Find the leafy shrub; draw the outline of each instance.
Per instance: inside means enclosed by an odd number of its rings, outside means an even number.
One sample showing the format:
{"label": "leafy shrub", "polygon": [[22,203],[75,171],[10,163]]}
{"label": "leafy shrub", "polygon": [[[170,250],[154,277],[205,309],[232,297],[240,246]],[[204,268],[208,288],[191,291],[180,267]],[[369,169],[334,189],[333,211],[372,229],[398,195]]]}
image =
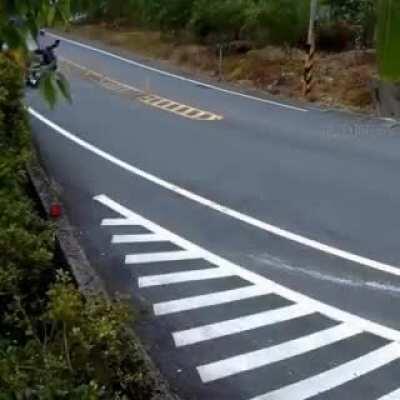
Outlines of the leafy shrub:
{"label": "leafy shrub", "polygon": [[[21,99],[23,95],[23,86],[22,73],[18,66],[3,56],[0,56],[0,183],[0,207],[2,211],[0,215],[0,277],[0,329],[5,322],[2,317],[7,308],[13,303],[13,296],[20,294],[26,307],[33,311],[37,304],[35,298],[45,292],[47,288],[44,282],[48,281],[52,256],[52,232],[48,224],[42,221],[33,211],[33,204],[24,192],[24,186],[26,182],[24,171],[24,163],[28,157],[29,139],[27,120]],[[31,288],[37,288],[36,294]]]}
{"label": "leafy shrub", "polygon": [[2,151],[20,151],[27,147],[28,137],[25,113],[21,100],[24,88],[22,78],[22,71],[19,66],[0,54],[0,129],[1,135],[0,140],[0,144]]}
{"label": "leafy shrub", "polygon": [[239,39],[240,33],[245,23],[245,0],[221,0],[217,2],[210,0],[197,0],[193,8],[193,14],[191,19],[190,26],[196,36],[202,39],[209,37],[213,37],[217,40],[222,40],[227,41],[235,39]]}
{"label": "leafy shrub", "polygon": [[337,22],[333,22],[325,23],[320,26],[318,30],[318,47],[323,50],[330,51],[342,51],[348,49],[352,47],[356,39],[357,33],[355,29],[347,23],[339,21]]}
{"label": "leafy shrub", "polygon": [[3,391],[3,398],[44,399],[121,399],[126,396],[140,400],[150,398],[152,391],[143,361],[138,355],[136,344],[126,331],[125,326],[129,318],[129,309],[118,303],[111,304],[98,297],[84,299],[66,274],[60,273],[56,282],[48,292],[48,302],[43,315],[32,321],[18,301],[12,320],[25,330],[26,336],[31,338],[22,344],[4,340],[0,342],[0,386]]}
{"label": "leafy shrub", "polygon": [[382,79],[393,82],[400,83],[400,12],[400,2],[392,2],[385,0],[380,0],[378,4],[379,8],[378,41],[378,52],[380,56],[379,69]]}
{"label": "leafy shrub", "polygon": [[[333,35],[339,23],[343,24],[343,26],[351,27],[353,34],[352,40],[350,44],[356,44],[360,46],[371,46],[374,40],[376,21],[376,0],[325,0],[325,4],[329,5],[330,11],[330,20],[327,26],[322,27],[326,33],[329,29],[329,24],[333,29],[331,35]],[[342,39],[340,33],[336,31],[339,41]]]}
{"label": "leafy shrub", "polygon": [[[244,39],[254,39],[263,44],[298,44],[305,36],[309,6],[309,0],[170,0],[113,0],[92,0],[92,8],[85,6],[80,10],[90,11],[96,3],[103,11],[103,17],[109,22],[122,14],[147,26],[156,27],[166,31],[178,32],[184,29],[201,41],[217,42]],[[118,13],[105,11],[118,8]]]}
{"label": "leafy shrub", "polygon": [[194,0],[169,0],[168,2],[157,0],[141,0],[144,18],[164,31],[169,30],[176,32],[186,28],[191,18]]}
{"label": "leafy shrub", "polygon": [[28,125],[22,101],[23,91],[22,73],[13,62],[0,55],[0,290],[0,400],[42,400],[69,399],[73,400],[120,399],[133,398],[142,400],[150,398],[153,386],[134,340],[127,332],[126,325],[132,314],[128,308],[119,303],[109,303],[99,297],[83,298],[66,272],[57,272],[54,263],[54,231],[52,226],[38,216],[33,202],[28,195],[26,178],[24,170],[30,147]]}
{"label": "leafy shrub", "polygon": [[277,44],[297,45],[305,38],[307,29],[309,2],[308,0],[258,0],[247,6],[246,13],[246,29],[250,37],[262,43]]}

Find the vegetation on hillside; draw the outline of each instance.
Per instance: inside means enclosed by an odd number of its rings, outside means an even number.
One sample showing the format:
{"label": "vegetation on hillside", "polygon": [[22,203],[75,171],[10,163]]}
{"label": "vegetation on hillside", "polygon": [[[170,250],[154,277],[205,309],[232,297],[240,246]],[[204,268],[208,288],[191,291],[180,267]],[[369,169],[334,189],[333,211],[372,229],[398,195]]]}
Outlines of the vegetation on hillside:
{"label": "vegetation on hillside", "polygon": [[[73,11],[87,13],[91,19],[101,19],[121,23],[126,22],[158,29],[176,34],[184,32],[201,41],[241,40],[250,40],[262,45],[272,44],[285,45],[297,45],[303,43],[307,32],[310,0],[172,0],[166,1],[156,0],[73,0]],[[373,36],[374,4],[375,0],[320,0],[321,9],[328,10],[330,30],[338,35],[340,30],[350,30],[354,27],[353,36],[349,40],[357,39],[363,42],[371,41]]]}
{"label": "vegetation on hillside", "polygon": [[306,32],[308,10],[307,6],[308,0],[219,0],[171,0],[167,2],[162,0],[108,0],[91,2],[90,0],[75,0],[74,11],[83,10],[89,13],[92,18],[100,18],[123,22],[129,22],[155,28],[176,34],[184,32],[192,35],[197,39],[203,41],[211,40],[215,41],[244,39],[249,40],[260,40],[283,43],[295,44]]}

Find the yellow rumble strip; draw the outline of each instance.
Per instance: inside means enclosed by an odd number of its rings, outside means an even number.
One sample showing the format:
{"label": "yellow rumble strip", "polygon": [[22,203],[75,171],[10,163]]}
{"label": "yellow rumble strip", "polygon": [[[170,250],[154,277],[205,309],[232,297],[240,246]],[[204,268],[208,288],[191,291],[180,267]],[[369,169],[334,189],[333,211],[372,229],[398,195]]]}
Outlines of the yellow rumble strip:
{"label": "yellow rumble strip", "polygon": [[78,69],[85,77],[100,84],[104,88],[113,92],[128,95],[134,95],[134,98],[146,105],[157,108],[166,112],[169,112],[185,118],[200,121],[218,121],[223,120],[223,116],[219,115],[170,100],[148,92],[112,79],[106,76],[66,59],[63,58],[59,60],[67,67]]}
{"label": "yellow rumble strip", "polygon": [[222,116],[218,115],[205,111],[186,105],[172,101],[168,99],[155,95],[145,95],[138,98],[141,102],[146,104],[160,109],[169,112],[179,115],[183,117],[195,120],[208,121],[215,121],[224,119]]}

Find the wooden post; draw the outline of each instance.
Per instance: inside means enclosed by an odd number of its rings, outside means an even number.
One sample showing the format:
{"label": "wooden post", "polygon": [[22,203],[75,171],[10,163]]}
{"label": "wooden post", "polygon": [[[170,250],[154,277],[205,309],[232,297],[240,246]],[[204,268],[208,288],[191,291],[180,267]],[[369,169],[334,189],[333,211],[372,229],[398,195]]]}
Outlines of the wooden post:
{"label": "wooden post", "polygon": [[222,43],[218,45],[218,53],[219,61],[218,65],[219,73],[219,80],[222,81],[223,79],[223,53],[224,47],[223,43]]}
{"label": "wooden post", "polygon": [[313,84],[314,61],[316,48],[315,28],[315,24],[317,15],[318,5],[318,0],[310,0],[310,18],[308,35],[307,46],[307,53],[303,81],[303,93],[305,97],[311,92]]}

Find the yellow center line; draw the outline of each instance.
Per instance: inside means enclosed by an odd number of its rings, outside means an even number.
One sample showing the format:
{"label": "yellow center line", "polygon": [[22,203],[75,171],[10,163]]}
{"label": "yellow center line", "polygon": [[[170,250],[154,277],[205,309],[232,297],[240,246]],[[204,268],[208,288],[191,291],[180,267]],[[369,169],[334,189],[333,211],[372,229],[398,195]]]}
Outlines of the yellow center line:
{"label": "yellow center line", "polygon": [[106,89],[114,92],[124,94],[130,92],[135,93],[135,99],[146,105],[186,118],[199,121],[219,121],[223,120],[223,116],[187,105],[162,97],[158,95],[149,93],[133,86],[122,83],[107,76],[64,58],[60,58],[60,61],[66,66],[75,68],[82,72],[87,77],[92,79]]}

